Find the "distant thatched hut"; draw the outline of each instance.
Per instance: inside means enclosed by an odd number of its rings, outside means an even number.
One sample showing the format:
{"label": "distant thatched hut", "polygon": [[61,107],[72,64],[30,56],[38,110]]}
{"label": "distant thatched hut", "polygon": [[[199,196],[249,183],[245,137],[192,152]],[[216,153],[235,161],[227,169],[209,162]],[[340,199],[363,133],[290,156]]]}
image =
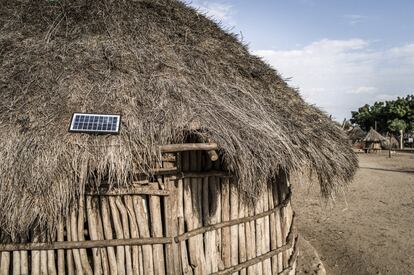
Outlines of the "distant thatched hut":
{"label": "distant thatched hut", "polygon": [[[222,31],[216,24],[179,2],[170,0],[110,1],[63,1],[18,0],[1,2],[0,7],[0,160],[0,268],[1,274],[93,274],[224,274],[236,272],[252,274],[279,274],[294,273],[297,253],[293,213],[290,202],[289,173],[308,168],[314,170],[320,182],[322,193],[327,196],[353,176],[357,163],[344,134],[324,113],[309,105],[266,64],[254,56],[233,36]],[[119,135],[97,135],[67,132],[73,112],[113,113],[122,114],[122,126]]]}
{"label": "distant thatched hut", "polygon": [[381,143],[381,147],[385,149],[398,149],[399,147],[399,143],[395,136],[391,134],[391,136],[389,135],[387,135],[383,141]]}
{"label": "distant thatched hut", "polygon": [[365,150],[368,152],[376,152],[381,150],[382,149],[381,142],[387,141],[386,140],[386,138],[382,136],[382,135],[372,128],[370,130],[364,139],[365,146]]}
{"label": "distant thatched hut", "polygon": [[358,126],[356,126],[347,132],[347,134],[351,144],[355,147],[361,149],[362,149],[363,145],[363,141],[367,133]]}

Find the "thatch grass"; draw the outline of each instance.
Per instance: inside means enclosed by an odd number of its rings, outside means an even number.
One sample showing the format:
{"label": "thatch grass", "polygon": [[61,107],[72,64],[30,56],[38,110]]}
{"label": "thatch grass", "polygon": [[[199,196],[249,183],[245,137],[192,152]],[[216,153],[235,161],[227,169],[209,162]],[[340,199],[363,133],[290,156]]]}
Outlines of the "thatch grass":
{"label": "thatch grass", "polygon": [[372,127],[369,132],[367,134],[363,140],[364,142],[375,143],[379,143],[386,140],[386,138],[384,137],[374,129]]}
{"label": "thatch grass", "polygon": [[[84,189],[88,177],[105,178],[110,184],[127,185],[130,181],[133,166],[145,172],[150,164],[158,159],[157,145],[184,142],[187,134],[194,134],[203,139],[212,139],[218,143],[228,169],[237,177],[241,189],[253,197],[261,191],[263,184],[280,169],[291,171],[311,168],[318,177],[323,195],[328,196],[337,188],[352,178],[357,166],[357,160],[347,142],[345,134],[320,110],[305,103],[296,91],[288,86],[275,71],[257,57],[252,56],[236,37],[221,30],[218,25],[179,2],[166,0],[137,1],[85,0],[71,1],[16,0],[1,1],[0,9],[0,228],[13,238],[26,234],[29,228],[38,225],[53,232],[58,215],[65,214],[69,205]],[[123,117],[122,132],[116,136],[100,136],[67,133],[70,116],[75,111],[102,113],[121,113]],[[189,126],[195,123],[202,126],[197,132]]]}

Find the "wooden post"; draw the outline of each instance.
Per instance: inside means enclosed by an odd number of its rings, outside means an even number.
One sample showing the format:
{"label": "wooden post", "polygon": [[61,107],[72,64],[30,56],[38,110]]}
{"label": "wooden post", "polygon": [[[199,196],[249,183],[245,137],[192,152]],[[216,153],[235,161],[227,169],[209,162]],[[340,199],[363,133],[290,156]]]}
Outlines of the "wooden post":
{"label": "wooden post", "polygon": [[[284,242],[283,243],[282,222],[281,214],[282,210],[280,209],[280,210],[275,212],[276,235],[276,240],[277,246],[278,248],[282,246]],[[273,193],[272,191],[274,205],[277,206],[283,201],[279,199],[279,187],[281,180],[281,176],[279,175],[273,185]],[[278,273],[282,272],[284,268],[283,267],[283,257],[282,253],[278,253],[277,256],[277,261],[278,265],[277,267]]]}
{"label": "wooden post", "polygon": [[[133,196],[133,203],[137,221],[139,221],[138,223],[139,233],[141,238],[149,238],[150,236],[149,224],[148,211],[147,200],[144,196],[138,195],[140,196]],[[142,247],[143,255],[143,270],[145,275],[149,275],[154,274],[154,267],[153,260],[154,262],[152,247],[151,245],[145,245]]]}
{"label": "wooden post", "polygon": [[11,254],[13,254],[13,267],[12,272],[13,270],[13,275],[20,275],[21,273],[20,255],[20,253],[19,251],[15,251]]}
{"label": "wooden post", "polygon": [[[21,270],[21,274],[24,275],[28,275],[29,273],[29,266],[28,251],[20,251]],[[22,242],[26,241],[24,240],[26,239],[22,239]]]}
{"label": "wooden post", "polygon": [[[222,179],[221,185],[222,203],[222,221],[229,221],[230,219],[230,186],[229,179]],[[222,229],[222,256],[224,267],[225,268],[227,268],[231,266],[231,247],[230,232],[230,228],[227,227]]]}
{"label": "wooden post", "polygon": [[[134,211],[132,197],[128,195],[124,197],[125,202],[129,219],[129,223],[131,232],[131,237],[134,238],[139,238],[138,226]],[[137,246],[132,246],[132,262],[133,274],[142,274],[140,273],[139,264],[139,247]]]}
{"label": "wooden post", "polygon": [[[100,202],[98,197],[93,197],[92,200],[92,211],[95,215],[96,219],[96,228],[98,240],[104,240],[105,238],[100,208]],[[102,268],[103,275],[108,275],[110,274],[110,270],[108,256],[107,249],[105,248],[100,248],[99,250],[100,252]]]}
{"label": "wooden post", "polygon": [[[231,235],[230,237],[231,247],[231,265],[234,266],[238,264],[239,263],[238,246],[238,225],[234,225],[230,227],[230,231]],[[239,206],[238,197],[238,189],[233,182],[230,185],[230,212],[231,220],[233,220],[237,219],[239,215],[238,210]]]}
{"label": "wooden post", "polygon": [[[270,251],[270,231],[269,216],[265,216],[263,220],[263,236],[262,240],[263,242],[262,247],[263,249],[262,254],[265,254]],[[263,205],[263,212],[265,212],[269,210],[268,200],[267,187],[262,193],[261,198]],[[265,259],[263,262],[263,274],[271,274],[271,259],[269,258],[270,259]]]}
{"label": "wooden post", "polygon": [[[87,196],[86,199],[86,203],[88,227],[90,238],[92,240],[99,240],[97,228],[97,220],[91,196]],[[101,259],[100,249],[98,248],[93,248],[92,250],[93,266],[94,274],[101,274],[102,272]]]}
{"label": "wooden post", "polygon": [[[124,239],[124,234],[121,221],[119,212],[115,202],[116,198],[110,195],[109,199],[109,203],[111,211],[112,221],[114,226],[116,238],[119,239]],[[124,246],[117,246],[116,249],[116,257],[117,261],[118,273],[120,275],[125,275],[125,250]]]}
{"label": "wooden post", "polygon": [[[189,179],[184,178],[183,180],[179,180],[178,185],[178,214],[179,228],[178,232],[181,236],[185,231],[185,211],[184,213],[185,198],[190,197],[189,193],[185,196],[184,188],[189,188]],[[187,248],[187,241],[182,241],[179,243],[180,249],[182,272],[184,274],[188,274],[193,275],[192,269],[189,263]],[[181,166],[183,171],[186,172],[189,170],[189,152],[181,152]]]}
{"label": "wooden post", "polygon": [[1,253],[0,270],[0,275],[9,275],[10,263],[10,252],[3,252]]}
{"label": "wooden post", "polygon": [[[78,241],[84,241],[85,239],[84,235],[84,231],[85,203],[85,198],[82,194],[79,198],[77,228],[78,233],[77,235]],[[79,250],[83,272],[87,275],[93,275],[93,272],[88,260],[86,249],[81,249]]]}
{"label": "wooden post", "polygon": [[[70,233],[73,241],[78,241],[78,236],[77,219],[76,210],[72,207],[71,213],[70,216]],[[84,273],[82,266],[82,263],[79,249],[73,249],[72,252],[74,260],[76,272],[77,275],[81,274],[83,275]]]}
{"label": "wooden post", "polygon": [[[128,220],[128,216],[126,208],[122,200],[121,196],[116,196],[115,198],[115,202],[118,209],[121,217],[122,227],[123,237],[126,239],[130,239],[130,232],[129,228],[130,228]],[[133,274],[132,265],[132,259],[131,248],[129,245],[125,245],[127,246],[124,246],[125,254],[125,262],[126,274]]]}
{"label": "wooden post", "polygon": [[[246,261],[247,260],[246,243],[246,238],[245,234],[246,232],[246,228],[245,223],[242,223],[238,225],[238,232],[239,242],[238,246],[239,250],[239,262],[242,263]],[[238,218],[242,218],[246,217],[246,207],[244,200],[240,195],[239,199],[239,213]],[[240,272],[240,275],[246,275],[248,270],[244,269],[243,268]]]}
{"label": "wooden post", "polygon": [[[149,196],[149,206],[151,221],[151,237],[163,237],[162,221],[161,210],[161,202],[159,196]],[[154,268],[154,273],[161,275],[165,274],[165,262],[163,245],[158,244],[153,246]],[[151,187],[158,188],[158,183],[153,183]],[[173,253],[170,253],[169,257],[173,257]],[[168,268],[173,268],[173,264],[172,262],[170,267]],[[170,217],[166,217],[167,219]]]}
{"label": "wooden post", "polygon": [[[113,239],[113,235],[110,217],[110,213],[108,201],[108,198],[101,196],[103,197],[100,197],[101,204],[102,218],[103,232],[104,232],[105,239],[110,240],[108,239]],[[116,256],[114,247],[107,247],[108,260],[110,273],[111,275],[115,274],[116,275],[118,274],[118,269]]]}
{"label": "wooden post", "polygon": [[[74,261],[73,257],[73,253],[71,249],[67,249],[66,252],[66,262],[68,273],[68,275],[74,275],[75,273]],[[66,218],[66,231],[67,241],[72,241],[71,232],[71,225],[70,218],[69,214]],[[34,250],[33,252],[32,250],[32,256],[33,254]]]}
{"label": "wooden post", "polygon": [[[60,251],[59,249],[57,253],[58,257],[58,262],[57,260],[58,270],[57,268],[58,275],[64,275],[66,274],[65,269],[65,252],[62,248]],[[57,241],[61,241],[60,242],[64,241],[64,224],[62,216],[60,216],[58,221],[57,236]]]}
{"label": "wooden post", "polygon": [[[277,240],[276,233],[277,235],[276,228],[276,220],[275,213],[272,213],[269,218],[269,223],[270,223],[269,227],[270,231],[270,249],[273,250],[277,248]],[[269,209],[274,209],[275,206],[273,198],[273,187],[274,183],[272,180],[272,182],[268,184],[267,189],[268,201],[268,205]],[[277,274],[279,273],[278,268],[277,255],[276,255],[271,258],[271,264],[272,274]]]}
{"label": "wooden post", "polygon": [[[206,269],[206,273],[208,274],[212,273],[213,269],[213,264],[216,263],[214,256],[215,244],[215,237],[216,233],[213,231],[209,231],[211,232],[206,232],[204,237],[205,239],[205,249]],[[209,191],[209,177],[204,177],[201,190],[202,194],[202,203],[203,203],[202,207],[203,227],[211,224],[210,212]],[[203,168],[207,170],[211,169],[212,165],[211,159],[208,157],[206,160],[206,164]]]}

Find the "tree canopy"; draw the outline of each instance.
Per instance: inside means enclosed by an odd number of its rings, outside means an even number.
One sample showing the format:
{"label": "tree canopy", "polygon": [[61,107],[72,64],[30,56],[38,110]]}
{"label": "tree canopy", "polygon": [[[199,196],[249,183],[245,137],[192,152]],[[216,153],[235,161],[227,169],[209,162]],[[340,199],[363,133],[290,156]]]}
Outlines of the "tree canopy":
{"label": "tree canopy", "polygon": [[375,126],[375,122],[377,122],[377,130],[380,132],[397,132],[400,130],[414,130],[414,95],[408,95],[405,97],[399,97],[395,100],[380,102],[376,102],[371,106],[366,104],[358,109],[358,111],[352,111],[351,123],[358,124],[363,129],[367,131],[371,128]]}

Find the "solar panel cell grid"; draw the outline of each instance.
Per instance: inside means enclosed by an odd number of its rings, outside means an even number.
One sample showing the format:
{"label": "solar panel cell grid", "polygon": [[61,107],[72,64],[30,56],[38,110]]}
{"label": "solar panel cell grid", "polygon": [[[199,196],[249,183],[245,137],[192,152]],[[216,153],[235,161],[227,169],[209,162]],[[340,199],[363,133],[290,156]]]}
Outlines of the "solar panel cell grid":
{"label": "solar panel cell grid", "polygon": [[74,113],[73,117],[71,122],[70,131],[76,132],[95,133],[118,133],[119,131],[120,119],[120,115],[108,115],[92,114],[88,114]]}

